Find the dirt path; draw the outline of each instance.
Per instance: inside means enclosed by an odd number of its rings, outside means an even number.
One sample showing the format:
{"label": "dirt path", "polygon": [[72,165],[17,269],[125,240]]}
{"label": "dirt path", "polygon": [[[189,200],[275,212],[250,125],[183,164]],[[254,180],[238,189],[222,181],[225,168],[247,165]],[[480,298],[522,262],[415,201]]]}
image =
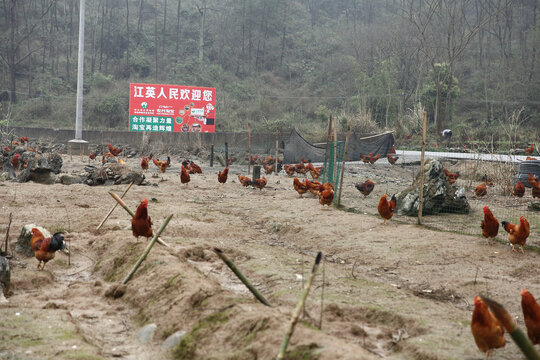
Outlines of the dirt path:
{"label": "dirt path", "polygon": [[[93,230],[113,203],[106,191],[122,191],[126,185],[99,187],[2,183],[0,195],[3,214],[13,212],[12,247],[23,224],[34,222],[53,231],[65,230],[71,242],[72,264],[68,267],[66,254],[58,254],[42,273],[35,271],[35,259],[26,259],[17,254],[12,264],[13,291],[8,304],[0,306],[0,315],[8,320],[0,329],[0,356],[27,358],[82,358],[114,358],[139,359],[169,357],[172,353],[161,350],[161,342],[174,331],[186,330],[201,344],[193,353],[193,358],[270,358],[278,348],[286,324],[317,251],[323,251],[325,261],[309,299],[303,324],[292,339],[291,348],[309,347],[310,358],[476,359],[481,357],[469,332],[473,297],[478,293],[488,294],[504,303],[523,326],[519,292],[524,286],[540,298],[538,253],[512,253],[506,245],[487,246],[482,238],[427,230],[421,227],[393,222],[383,227],[379,218],[323,208],[308,194],[301,200],[292,188],[292,180],[284,176],[268,176],[268,188],[261,191],[240,186],[235,175],[244,169],[232,166],[228,183],[221,187],[216,180],[215,170],[203,166],[204,175],[193,176],[188,188],[179,185],[176,163],[165,176],[165,181],[148,178],[159,186],[133,187],[125,200],[133,210],[143,197],[150,199],[149,211],[157,228],[169,213],[175,215],[163,236],[172,248],[156,246],[132,282],[123,298],[116,300],[102,296],[106,289],[123,275],[143,249],[145,241],[136,242],[127,228],[130,220],[121,209],[116,210],[100,233]],[[223,248],[276,308],[269,310],[251,301],[248,292],[210,250],[214,246]],[[229,303],[234,307],[227,311],[227,326],[211,325],[212,332],[202,331],[206,318]],[[141,326],[150,322],[158,323],[157,335],[152,342],[141,346],[135,335]],[[518,351],[508,336],[506,349],[495,351],[498,359],[519,359]],[[312,331],[319,321],[323,268],[325,280],[322,331]],[[57,336],[45,336],[36,323],[49,324]],[[65,170],[82,167],[78,160],[66,160]],[[242,331],[256,338],[248,343],[236,338]],[[29,344],[19,334],[34,333],[35,341]],[[345,186],[350,188],[357,179],[347,176]],[[478,227],[480,220],[471,217],[471,226]],[[255,313],[266,313],[262,321]],[[131,160],[127,163],[136,167],[137,161]]]}

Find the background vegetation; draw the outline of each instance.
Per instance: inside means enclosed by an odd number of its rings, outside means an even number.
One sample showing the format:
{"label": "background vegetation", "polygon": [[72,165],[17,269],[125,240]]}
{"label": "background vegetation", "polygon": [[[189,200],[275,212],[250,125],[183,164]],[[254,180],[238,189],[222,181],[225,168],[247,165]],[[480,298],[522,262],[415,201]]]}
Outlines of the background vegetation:
{"label": "background vegetation", "polygon": [[[517,120],[520,130],[516,141],[531,141],[540,134],[540,65],[538,50],[540,46],[540,0],[157,0],[93,0],[86,3],[84,128],[89,129],[128,129],[128,82],[166,83],[217,87],[217,131],[244,131],[249,121],[260,131],[296,127],[309,136],[324,134],[329,112],[339,116],[342,124],[351,118],[359,132],[367,133],[387,128],[396,129],[398,137],[419,134],[418,113],[422,107],[428,110],[432,133],[450,126],[462,141],[485,140],[510,141]],[[0,7],[0,94],[3,116],[13,125],[73,127],[75,112],[79,0],[2,0]]]}

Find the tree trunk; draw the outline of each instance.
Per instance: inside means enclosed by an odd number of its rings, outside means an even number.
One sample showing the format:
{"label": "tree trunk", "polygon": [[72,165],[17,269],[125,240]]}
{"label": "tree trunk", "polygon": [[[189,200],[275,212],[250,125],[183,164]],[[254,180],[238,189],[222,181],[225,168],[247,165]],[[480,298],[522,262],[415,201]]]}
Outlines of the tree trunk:
{"label": "tree trunk", "polygon": [[283,17],[283,28],[282,32],[281,51],[280,62],[280,66],[283,66],[283,62],[285,50],[286,37],[287,25],[288,2],[286,1],[285,0],[285,5]]}
{"label": "tree trunk", "polygon": [[99,65],[98,69],[101,71],[102,70],[103,56],[103,44],[104,34],[105,14],[105,5],[108,0],[105,0],[105,3],[105,4],[101,4],[102,6],[101,22],[100,37],[100,48]]}
{"label": "tree trunk", "polygon": [[137,33],[141,33],[143,26],[143,16],[144,0],[140,0],[139,7],[138,20]]}
{"label": "tree trunk", "polygon": [[180,20],[181,16],[181,0],[178,0],[177,14],[176,33],[176,41],[175,54],[175,58],[176,62],[178,61],[179,53],[179,46],[181,34],[181,24]]}
{"label": "tree trunk", "polygon": [[16,0],[10,0],[9,6],[9,10],[8,25],[10,29],[10,41],[9,48],[10,50],[7,55],[8,59],[8,63],[10,84],[10,103],[16,103],[16,56],[15,51],[16,53],[15,35],[17,26],[16,11],[15,12],[16,4]]}
{"label": "tree trunk", "polygon": [[155,13],[155,24],[154,28],[155,32],[154,49],[155,65],[155,79],[157,83],[158,81],[159,76],[158,71],[158,65],[159,67],[158,60],[158,49],[159,45],[158,38],[158,31],[157,4],[157,0],[155,0],[154,5],[156,10]]}
{"label": "tree trunk", "polygon": [[167,0],[164,0],[163,9],[163,19],[162,38],[162,49],[161,58],[164,59],[165,59],[165,49],[167,41],[166,37],[167,31],[166,23],[167,5]]}
{"label": "tree trunk", "polygon": [[202,69],[203,63],[203,59],[204,37],[205,16],[206,10],[206,0],[203,0],[202,5],[202,6],[198,8],[200,15],[200,23],[199,36],[198,57],[199,65]]}
{"label": "tree trunk", "polygon": [[126,51],[126,68],[129,74],[130,49],[130,42],[129,37],[130,33],[129,26],[129,0],[126,0],[126,40],[127,44]]}

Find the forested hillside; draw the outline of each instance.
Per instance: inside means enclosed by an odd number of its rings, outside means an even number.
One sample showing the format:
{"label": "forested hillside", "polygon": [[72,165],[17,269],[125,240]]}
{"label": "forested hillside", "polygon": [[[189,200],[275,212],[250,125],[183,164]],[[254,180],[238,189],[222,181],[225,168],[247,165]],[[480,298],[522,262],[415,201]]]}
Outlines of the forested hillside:
{"label": "forested hillside", "polygon": [[[420,127],[412,109],[427,108],[433,130],[451,127],[463,137],[509,137],[518,126],[531,129],[518,135],[530,141],[540,133],[540,0],[132,0],[86,0],[84,129],[128,129],[128,83],[136,82],[210,86],[217,88],[216,131],[243,131],[249,121],[259,130],[297,127],[308,134],[323,133],[329,112],[340,117],[342,124],[351,118],[359,131],[369,132],[386,127],[396,129],[399,135],[416,134]],[[71,127],[75,117],[79,8],[79,0],[2,0],[0,7],[0,92],[2,117],[14,125]]]}

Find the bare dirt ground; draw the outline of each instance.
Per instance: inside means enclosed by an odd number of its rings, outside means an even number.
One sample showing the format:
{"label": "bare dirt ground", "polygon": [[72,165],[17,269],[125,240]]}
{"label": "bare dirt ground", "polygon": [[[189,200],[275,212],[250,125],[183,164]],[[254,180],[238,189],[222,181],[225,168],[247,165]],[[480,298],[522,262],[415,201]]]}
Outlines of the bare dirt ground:
{"label": "bare dirt ground", "polygon": [[[37,260],[13,253],[11,290],[6,304],[0,304],[0,359],[270,359],[275,357],[302,288],[302,279],[307,277],[318,250],[325,256],[306,306],[306,311],[293,336],[288,353],[288,359],[483,359],[470,334],[472,300],[476,294],[486,294],[504,303],[523,327],[519,293],[524,287],[540,298],[539,252],[512,253],[502,240],[491,247],[480,237],[428,230],[400,217],[383,227],[379,217],[323,208],[309,194],[299,199],[288,176],[268,175],[268,186],[263,191],[241,187],[235,174],[245,174],[246,168],[232,165],[228,182],[222,186],[217,182],[217,169],[203,165],[203,175],[193,175],[188,187],[180,185],[177,159],[162,179],[146,176],[155,186],[134,186],[124,199],[133,211],[143,197],[150,199],[149,210],[156,231],[170,213],[175,215],[162,236],[171,248],[156,244],[119,299],[105,296],[105,292],[124,278],[148,243],[145,239],[136,240],[131,236],[129,216],[119,207],[100,231],[94,230],[114,202],[107,191],[122,192],[126,186],[46,185],[4,182],[0,187],[2,209],[1,228],[5,229],[9,212],[14,213],[9,246],[13,250],[22,225],[34,222],[52,231],[65,231],[71,251],[70,265],[66,254],[58,253],[42,272],[36,270]],[[221,248],[274,306],[270,308],[258,303],[212,251],[213,246]],[[352,185],[369,170],[360,164],[345,176],[344,203],[369,202],[375,204],[386,186],[380,186],[365,200]],[[151,322],[158,325],[153,341],[141,345],[136,336],[138,329]],[[497,360],[523,358],[507,334],[507,347],[494,353]],[[188,332],[175,350],[165,350],[160,346],[169,335],[180,330]],[[65,157],[64,172],[83,168],[83,162]],[[470,226],[479,229],[480,215],[470,214]],[[321,330],[317,329],[320,320],[321,296],[324,300]],[[127,164],[138,169],[139,159],[129,159]],[[409,184],[412,179],[397,179],[399,186]],[[380,164],[381,172],[394,171]]]}

